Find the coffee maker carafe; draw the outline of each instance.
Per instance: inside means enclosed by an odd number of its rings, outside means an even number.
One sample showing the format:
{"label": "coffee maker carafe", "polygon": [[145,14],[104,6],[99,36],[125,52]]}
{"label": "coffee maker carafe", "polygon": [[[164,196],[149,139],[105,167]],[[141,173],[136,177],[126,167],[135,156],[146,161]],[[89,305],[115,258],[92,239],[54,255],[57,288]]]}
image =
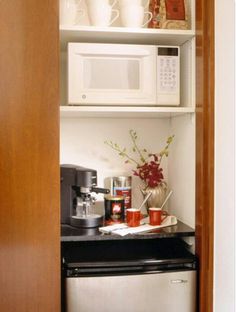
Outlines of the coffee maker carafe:
{"label": "coffee maker carafe", "polygon": [[81,228],[91,228],[101,226],[103,223],[103,216],[94,213],[94,209],[95,197],[90,193],[100,193],[107,194],[111,191],[109,189],[101,188],[96,187],[97,183],[97,174],[96,170],[91,169],[75,165],[61,165],[61,223],[70,225]]}

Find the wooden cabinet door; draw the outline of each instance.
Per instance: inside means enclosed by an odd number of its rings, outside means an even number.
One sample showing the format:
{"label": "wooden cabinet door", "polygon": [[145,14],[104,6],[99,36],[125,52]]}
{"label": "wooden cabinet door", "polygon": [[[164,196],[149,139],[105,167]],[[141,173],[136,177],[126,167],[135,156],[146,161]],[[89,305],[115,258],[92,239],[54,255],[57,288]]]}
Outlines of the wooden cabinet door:
{"label": "wooden cabinet door", "polygon": [[1,0],[0,5],[0,154],[0,301],[0,311],[5,312],[55,312],[60,311],[60,249],[59,226],[59,100],[59,78],[58,67],[59,62],[58,7],[58,1],[54,0],[43,1],[21,0]]}
{"label": "wooden cabinet door", "polygon": [[205,1],[201,0],[196,2],[196,95],[196,152],[196,245],[196,253],[199,258],[199,312],[213,312],[213,274],[214,270],[213,266],[214,262],[213,256],[214,252],[214,176],[214,0]]}

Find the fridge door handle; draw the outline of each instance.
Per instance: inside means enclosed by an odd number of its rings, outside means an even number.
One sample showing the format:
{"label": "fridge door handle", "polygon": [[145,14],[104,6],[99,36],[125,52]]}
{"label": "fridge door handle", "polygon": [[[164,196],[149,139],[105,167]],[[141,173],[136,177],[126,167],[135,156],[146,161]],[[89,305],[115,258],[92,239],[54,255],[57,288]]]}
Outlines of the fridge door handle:
{"label": "fridge door handle", "polygon": [[188,283],[188,280],[180,279],[175,279],[170,281],[172,282],[170,283],[175,284],[184,283]]}

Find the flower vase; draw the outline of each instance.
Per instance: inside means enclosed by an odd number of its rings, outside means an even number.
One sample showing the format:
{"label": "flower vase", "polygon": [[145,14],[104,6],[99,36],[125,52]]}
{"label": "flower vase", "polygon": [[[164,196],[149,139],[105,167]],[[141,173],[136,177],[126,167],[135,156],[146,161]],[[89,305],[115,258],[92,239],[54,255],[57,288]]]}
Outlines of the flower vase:
{"label": "flower vase", "polygon": [[155,207],[160,208],[162,205],[167,195],[167,185],[165,182],[161,182],[155,187],[151,187],[147,186],[145,189],[141,189],[141,191],[144,197],[149,193],[151,192],[152,194],[149,198],[146,203],[147,210],[148,212],[148,208],[153,207]]}

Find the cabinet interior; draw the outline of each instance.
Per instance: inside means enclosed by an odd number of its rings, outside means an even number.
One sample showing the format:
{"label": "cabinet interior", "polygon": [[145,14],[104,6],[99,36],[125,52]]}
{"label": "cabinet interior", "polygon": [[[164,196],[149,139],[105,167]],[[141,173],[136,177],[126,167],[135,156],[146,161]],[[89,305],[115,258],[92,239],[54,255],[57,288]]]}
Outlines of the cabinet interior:
{"label": "cabinet interior", "polygon": [[[82,1],[78,1],[79,5],[78,9],[82,11],[77,17],[76,21],[76,25],[86,26],[90,26],[90,22],[88,13],[87,9],[86,0],[80,0]],[[187,14],[188,18],[188,29],[190,30],[195,29],[195,1],[193,0],[185,0],[185,10]],[[122,25],[120,15],[119,16],[112,24],[109,28],[117,27],[115,28],[122,27]],[[110,1],[110,4],[112,4],[114,10],[119,10],[119,2],[116,0],[112,1]],[[148,11],[148,2],[144,0],[143,0],[141,4],[145,6],[145,11]],[[144,17],[144,23],[148,19],[148,15]],[[145,26],[141,29],[146,29],[148,25],[143,25]]]}
{"label": "cabinet interior", "polygon": [[[109,186],[108,177],[124,175],[131,175],[132,169],[136,169],[130,164],[125,164],[123,159],[117,153],[104,143],[105,140],[111,140],[123,147],[131,150],[132,143],[129,136],[129,130],[133,129],[137,131],[139,145],[151,152],[159,152],[165,145],[166,138],[174,133],[175,137],[170,147],[170,156],[162,161],[165,178],[168,184],[169,188],[173,190],[173,194],[169,202],[169,212],[175,214],[180,220],[193,227],[195,223],[195,119],[193,114],[186,114],[177,117],[169,118],[102,118],[61,118],[61,140],[60,163],[66,163],[77,164],[83,166],[96,169],[98,173],[98,186]],[[133,207],[138,206],[142,200],[142,195],[140,189],[140,179],[134,176],[132,178],[132,187]],[[103,209],[103,195],[97,195],[98,200],[96,204],[99,209]]]}
{"label": "cabinet interior", "polygon": [[[167,107],[161,108],[163,113],[159,113],[159,108],[153,108],[155,113],[142,114],[134,107],[128,115],[124,107],[104,108],[98,107],[96,113],[90,111],[89,107],[67,107],[67,53],[63,46],[61,53],[61,104],[60,137],[60,163],[70,163],[92,168],[98,171],[98,186],[105,187],[109,186],[108,176],[132,175],[133,166],[124,163],[123,159],[117,153],[104,143],[105,140],[111,140],[126,148],[131,150],[131,142],[128,130],[133,129],[137,131],[139,145],[151,152],[159,152],[165,145],[167,137],[174,134],[174,140],[170,147],[169,157],[162,161],[165,179],[173,193],[168,204],[168,211],[174,214],[181,221],[194,228],[195,224],[195,109],[195,37],[191,34],[188,40],[182,39],[180,44],[181,56],[180,62],[181,88],[181,102],[180,107],[174,108]],[[156,30],[157,36],[152,35],[154,30],[150,30],[147,37],[151,34],[155,39],[145,44],[162,44],[174,45],[176,41],[170,39],[169,35],[179,31],[161,30]],[[138,206],[143,198],[140,189],[141,182],[139,178],[132,176],[132,202],[134,207]],[[140,36],[136,32],[134,37],[128,30],[124,30],[123,39],[119,39],[119,36],[114,35],[115,41],[124,43],[134,40],[130,43],[144,44],[141,28]],[[188,34],[194,30],[194,1],[187,1],[188,6],[191,10],[191,29],[184,32]],[[113,27],[109,27],[109,36],[102,30],[97,38],[99,42],[110,41],[109,37]],[[104,213],[103,195],[97,195],[96,209]],[[71,27],[72,31],[77,31],[79,41],[85,41],[84,34],[80,27]],[[96,33],[96,29],[85,29],[88,34],[92,32]],[[71,108],[75,111],[66,116],[65,112]],[[182,108],[187,109],[187,113],[183,114]],[[62,38],[66,35],[61,29]],[[84,6],[84,0],[80,3]],[[175,38],[179,36],[171,36]]]}

